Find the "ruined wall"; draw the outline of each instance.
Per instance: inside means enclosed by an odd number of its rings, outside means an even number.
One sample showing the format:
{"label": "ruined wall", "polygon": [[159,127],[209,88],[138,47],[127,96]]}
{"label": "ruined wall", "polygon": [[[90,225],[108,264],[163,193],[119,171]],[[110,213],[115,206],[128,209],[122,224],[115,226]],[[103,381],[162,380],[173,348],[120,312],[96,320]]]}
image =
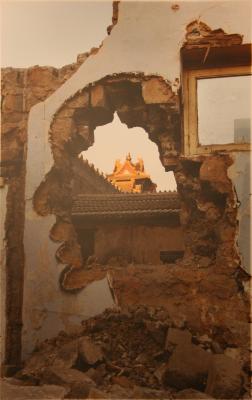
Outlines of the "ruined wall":
{"label": "ruined wall", "polygon": [[[7,331],[7,342],[3,344],[8,355],[4,362],[9,365],[16,364],[15,360],[20,359],[20,352],[21,348],[20,339],[22,324],[23,285],[24,257],[24,248],[23,243],[25,202],[24,201],[27,145],[27,127],[29,112],[32,106],[48,97],[53,92],[75,72],[83,61],[84,54],[78,58],[77,63],[58,69],[51,67],[33,67],[26,69],[3,68],[1,75],[2,110],[1,129],[1,195],[3,199],[1,203],[1,213],[3,220],[1,225],[4,229],[1,242],[1,252],[3,259],[3,265],[7,267],[1,271],[1,293],[6,295],[1,303],[2,329]],[[7,314],[7,325],[4,318]],[[34,155],[39,150],[34,149]]]}
{"label": "ruined wall", "polygon": [[115,256],[122,256],[125,260],[139,264],[160,264],[160,251],[183,251],[183,237],[181,228],[177,227],[171,228],[173,227],[158,226],[132,225],[120,226],[110,224],[98,228],[95,234],[95,251],[94,253],[98,260],[103,263]]}
{"label": "ruined wall", "polygon": [[[69,239],[66,233],[70,225],[69,213],[70,205],[56,210],[48,209],[40,216],[34,209],[34,194],[42,182],[47,183],[47,173],[57,166],[51,173],[52,182],[62,190],[61,179],[67,169],[62,157],[65,153],[67,162],[83,144],[87,147],[93,144],[92,137],[87,135],[87,129],[71,131],[70,143],[77,146],[65,147],[68,137],[62,139],[60,124],[52,148],[50,127],[58,110],[80,92],[106,77],[125,75],[126,79],[133,79],[136,74],[140,83],[150,81],[147,77],[160,76],[174,102],[174,107],[178,111],[179,99],[178,95],[180,71],[180,61],[179,52],[185,38],[187,25],[198,17],[213,29],[221,27],[227,32],[242,34],[244,43],[250,42],[250,22],[247,18],[247,10],[235,2],[182,2],[175,8],[168,2],[144,3],[123,2],[119,4],[118,21],[98,52],[91,54],[73,75],[58,89],[59,81],[55,78],[55,86],[44,95],[41,87],[35,90],[38,97],[29,113],[28,128],[23,130],[23,135],[28,134],[26,174],[20,172],[20,180],[26,178],[26,185],[20,184],[19,198],[15,198],[21,217],[20,203],[25,209],[24,241],[22,228],[17,239],[19,251],[22,255],[24,242],[25,262],[23,310],[23,355],[29,353],[37,341],[52,336],[62,329],[68,329],[79,320],[98,313],[108,306],[114,305],[105,276],[106,270],[85,271],[77,262],[74,272],[64,284],[71,289],[86,288],[72,293],[63,292],[59,284],[59,275],[65,268],[65,264],[58,264],[56,256],[59,244]],[[224,332],[226,342],[246,348],[248,335],[248,301],[244,288],[247,279],[237,265],[238,260],[234,245],[237,229],[237,208],[233,185],[239,186],[238,180],[234,178],[236,171],[230,172],[233,164],[233,157],[214,155],[176,164],[176,177],[183,204],[182,222],[185,232],[186,256],[180,268],[157,272],[159,278],[154,279],[151,273],[143,280],[144,271],[133,267],[123,271],[115,271],[114,283],[121,306],[130,303],[162,304],[170,308],[174,315],[194,327],[193,316],[199,317],[195,329],[201,329],[202,333],[217,335]],[[121,120],[130,126],[141,126],[138,119],[143,115],[134,104],[135,113],[128,109],[121,110]],[[164,164],[176,144],[170,142],[171,136],[158,131],[161,137],[160,154]],[[158,89],[149,95],[150,110],[155,103],[164,114],[162,89]],[[7,338],[16,332],[19,353],[21,311],[19,306],[18,318],[10,317],[14,324]],[[111,118],[99,113],[105,106],[97,102],[97,126],[110,122]],[[58,229],[57,235],[49,237],[52,228],[60,216],[66,229]],[[22,282],[23,256],[18,262],[19,269],[14,270],[21,275],[12,277],[12,282]],[[152,121],[153,133],[160,118],[150,112],[148,121]],[[9,348],[6,363],[17,362],[17,358]],[[25,93],[24,86],[29,91],[33,83],[26,81],[20,92]],[[216,174],[208,174],[208,167],[217,168]],[[25,143],[26,139],[15,133],[13,137],[17,137]],[[15,215],[15,208],[9,211],[10,218]],[[170,106],[165,116],[173,115]],[[11,111],[11,118],[19,118],[16,114]],[[175,121],[177,127],[179,122],[177,114]],[[172,118],[168,125],[174,127]],[[225,310],[225,321],[223,324],[223,310]],[[45,87],[51,86],[44,80]],[[61,121],[65,125],[65,115]],[[24,114],[26,123],[28,114]],[[208,250],[209,243],[211,250],[211,255]]]}
{"label": "ruined wall", "polygon": [[182,200],[181,221],[185,230],[185,244],[188,257],[192,257],[194,260],[199,259],[199,263],[206,267],[215,262],[223,262],[233,268],[239,266],[239,259],[235,245],[234,246],[237,229],[237,208],[232,183],[227,174],[228,168],[232,164],[232,160],[229,155],[211,155],[194,157],[193,159],[187,158],[183,161],[175,173],[179,191]]}

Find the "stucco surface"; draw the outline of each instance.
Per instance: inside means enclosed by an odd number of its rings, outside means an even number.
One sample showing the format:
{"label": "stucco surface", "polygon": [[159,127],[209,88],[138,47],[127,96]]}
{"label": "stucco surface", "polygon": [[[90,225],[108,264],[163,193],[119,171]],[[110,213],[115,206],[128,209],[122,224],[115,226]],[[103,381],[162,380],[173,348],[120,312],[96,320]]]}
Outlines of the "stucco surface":
{"label": "stucco surface", "polygon": [[73,296],[63,292],[59,288],[59,273],[65,267],[56,264],[55,253],[58,245],[49,240],[48,233],[54,221],[55,217],[47,217],[43,218],[39,217],[32,210],[27,216],[25,234],[25,242],[29,251],[26,251],[25,285],[24,290],[23,323],[24,323],[23,336],[23,355],[26,356],[32,351],[35,343],[47,337],[52,337],[60,330],[68,330],[76,323],[90,316],[100,313],[106,308],[113,307],[114,304],[112,298],[106,279],[90,284],[87,288]]}

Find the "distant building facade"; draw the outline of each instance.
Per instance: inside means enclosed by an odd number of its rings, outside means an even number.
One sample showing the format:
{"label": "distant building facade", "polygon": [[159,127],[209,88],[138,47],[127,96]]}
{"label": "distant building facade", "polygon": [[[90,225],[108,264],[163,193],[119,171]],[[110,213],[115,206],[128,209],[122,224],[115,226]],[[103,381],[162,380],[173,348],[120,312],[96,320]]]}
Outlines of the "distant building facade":
{"label": "distant building facade", "polygon": [[145,172],[143,160],[140,158],[138,158],[138,162],[133,163],[130,153],[126,157],[125,161],[123,164],[120,160],[116,160],[113,173],[107,175],[107,179],[122,192],[129,193],[142,193],[146,192],[151,193],[156,192],[156,184],[152,182],[150,176]]}
{"label": "distant building facade", "polygon": [[80,194],[74,198],[72,210],[72,221],[75,227],[82,253],[83,261],[86,262],[90,256],[94,256],[98,262],[104,264],[109,263],[111,258],[122,258],[128,262],[133,262],[138,264],[149,263],[155,264],[166,263],[172,263],[183,256],[184,250],[184,239],[180,221],[180,200],[176,191],[166,193],[132,193]]}

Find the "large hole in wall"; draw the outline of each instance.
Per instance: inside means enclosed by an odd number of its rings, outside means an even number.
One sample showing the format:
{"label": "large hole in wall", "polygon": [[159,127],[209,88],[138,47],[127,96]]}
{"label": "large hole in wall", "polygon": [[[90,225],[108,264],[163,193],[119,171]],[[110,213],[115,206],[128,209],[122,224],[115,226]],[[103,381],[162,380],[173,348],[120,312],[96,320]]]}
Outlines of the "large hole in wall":
{"label": "large hole in wall", "polygon": [[93,164],[95,168],[98,168],[100,172],[106,175],[111,174],[114,168],[116,159],[119,159],[122,163],[128,154],[130,154],[133,161],[137,161],[139,157],[142,158],[145,170],[150,176],[153,182],[157,185],[156,190],[159,191],[176,191],[177,187],[173,171],[166,172],[160,160],[159,155],[158,148],[156,144],[149,140],[147,132],[142,128],[135,127],[135,128],[128,129],[126,125],[121,123],[121,122],[116,112],[112,122],[104,126],[96,128],[94,134],[94,145],[87,150],[81,153],[84,159],[88,160],[89,164]]}
{"label": "large hole in wall", "polygon": [[[55,115],[50,129],[52,149],[55,163],[53,167],[37,190],[34,196],[34,208],[41,215],[56,214],[56,222],[50,233],[50,237],[53,241],[62,242],[56,253],[57,261],[67,266],[61,275],[60,283],[63,289],[72,290],[71,276],[77,272],[85,272],[83,247],[92,254],[94,229],[98,230],[99,243],[103,243],[103,247],[107,247],[107,242],[103,240],[105,236],[111,243],[119,240],[123,252],[107,254],[100,261],[104,263],[111,259],[110,255],[123,256],[127,262],[160,263],[161,254],[170,250],[165,247],[157,248],[158,257],[151,260],[148,251],[139,259],[131,254],[129,258],[125,257],[125,248],[132,248],[132,243],[136,243],[136,248],[148,248],[147,242],[143,245],[144,238],[152,242],[154,237],[157,243],[164,237],[164,233],[168,226],[178,235],[174,243],[181,242],[179,247],[183,247],[179,230],[179,203],[177,194],[173,194],[168,198],[158,198],[166,212],[164,219],[164,213],[160,213],[160,207],[156,207],[157,217],[153,219],[153,212],[149,212],[149,206],[143,207],[144,202],[134,205],[136,214],[128,215],[128,205],[123,205],[126,209],[127,218],[122,218],[118,215],[112,227],[110,220],[105,218],[99,213],[97,220],[87,218],[87,213],[83,212],[83,200],[87,208],[86,197],[81,199],[81,212],[77,214],[80,203],[75,203],[76,188],[82,187],[81,191],[84,196],[88,195],[87,185],[83,172],[84,162],[79,156],[81,152],[85,151],[95,143],[94,132],[96,128],[112,123],[115,111],[121,122],[129,128],[141,127],[151,144],[158,150],[161,168],[165,169],[169,183],[169,171],[173,171],[176,167],[180,150],[180,128],[178,96],[172,92],[170,84],[160,77],[137,74],[122,74],[117,76],[107,77],[96,83],[85,88],[63,105]],[[106,181],[96,175],[97,183],[94,190],[100,185],[108,192],[110,204],[109,211],[118,205],[122,195],[118,190],[108,190]],[[81,244],[79,229],[89,230],[89,239],[84,240],[85,244]],[[97,201],[98,192],[94,191],[95,197],[90,199],[89,205]],[[74,288],[80,288],[84,285],[77,279],[74,284]],[[105,153],[111,148],[111,144],[104,148]],[[176,238],[174,234],[170,232],[169,237]],[[108,202],[106,198],[104,205],[108,208]],[[139,216],[139,208],[144,207]],[[182,250],[171,246],[173,250]],[[90,170],[87,174],[90,181]],[[145,202],[150,203],[149,197]],[[134,197],[133,202],[138,198]]]}
{"label": "large hole in wall", "polygon": [[[160,161],[157,145],[149,140],[146,130],[137,127],[128,129],[126,125],[121,123],[116,112],[112,123],[96,128],[94,134],[94,145],[80,155],[84,160],[83,170],[86,174],[82,179],[86,183],[85,190],[78,181],[74,191],[78,208],[82,202],[82,209],[76,210],[75,203],[73,207],[74,213],[73,220],[81,248],[82,257],[85,264],[96,262],[109,264],[114,262],[159,263],[168,261],[172,262],[179,258],[183,252],[181,227],[174,228],[174,219],[171,215],[165,224],[159,217],[155,218],[154,214],[158,211],[158,205],[152,210],[153,215],[145,215],[141,218],[140,209],[136,210],[134,204],[134,211],[130,203],[135,199],[145,203],[148,210],[152,205],[151,200],[156,198],[159,204],[164,201],[164,191],[176,191],[176,182],[172,171],[166,172]],[[87,201],[79,196],[85,196],[91,193],[98,193],[94,200],[96,204],[91,208]],[[102,186],[99,177],[101,173],[108,182],[108,187]],[[125,195],[114,197],[112,190],[109,185],[113,186],[116,190]],[[97,211],[97,215],[92,218],[92,213]],[[93,174],[92,182],[87,182],[88,176],[90,180]],[[127,216],[123,218],[124,211],[128,212]],[[110,207],[102,202],[110,202]],[[121,207],[116,206],[119,199]],[[133,197],[127,194],[134,193]],[[93,201],[88,196],[89,202]],[[173,225],[169,229],[168,225]]]}

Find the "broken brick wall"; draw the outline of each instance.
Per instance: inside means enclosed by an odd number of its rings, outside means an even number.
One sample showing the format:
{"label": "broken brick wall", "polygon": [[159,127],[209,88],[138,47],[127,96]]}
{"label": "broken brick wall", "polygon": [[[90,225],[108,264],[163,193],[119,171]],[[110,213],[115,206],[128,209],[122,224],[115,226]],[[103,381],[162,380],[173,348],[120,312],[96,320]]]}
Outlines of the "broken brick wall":
{"label": "broken brick wall", "polygon": [[24,266],[24,250],[23,241],[25,205],[25,184],[27,137],[27,126],[30,108],[37,103],[43,101],[77,70],[84,58],[80,56],[76,64],[72,64],[59,69],[51,67],[32,67],[27,69],[3,68],[1,74],[2,111],[1,128],[1,192],[6,191],[6,203],[1,201],[2,212],[6,214],[3,222],[5,230],[3,236],[4,244],[3,248],[6,267],[2,274],[3,289],[6,297],[2,305],[1,316],[7,315],[7,321],[3,320],[2,330],[6,332],[6,343],[2,342],[3,347],[8,355],[4,362],[9,365],[15,364],[15,359],[20,359],[21,343],[23,288]]}
{"label": "broken brick wall", "polygon": [[[181,3],[175,9],[167,2],[147,3],[121,2],[119,8],[117,24],[96,54],[92,54],[66,82],[52,94],[38,98],[41,102],[32,107],[29,113],[25,195],[21,194],[20,204],[25,203],[25,218],[24,241],[20,230],[20,249],[24,243],[25,265],[23,308],[23,354],[29,353],[37,341],[53,336],[61,329],[67,329],[82,319],[96,314],[113,303],[107,282],[104,278],[106,271],[92,270],[84,271],[79,264],[71,278],[70,288],[86,287],[72,293],[63,292],[59,285],[59,276],[66,266],[58,263],[55,257],[60,244],[68,238],[69,216],[61,207],[44,216],[37,214],[33,207],[34,194],[50,170],[52,182],[61,189],[62,175],[67,170],[61,162],[62,144],[52,153],[49,130],[54,116],[62,105],[91,84],[109,76],[139,72],[143,75],[160,76],[172,88],[171,94],[178,100],[180,68],[179,50],[185,37],[185,27],[200,14],[203,21],[213,28],[221,27],[227,32],[244,34],[244,42],[250,42],[250,21],[246,23],[246,8],[242,9],[237,3],[221,2],[213,8],[209,4]],[[114,286],[121,305],[129,303],[164,304],[178,318],[210,335],[221,334],[227,342],[246,348],[248,327],[248,299],[244,288],[246,282],[243,273],[233,262],[231,266],[226,262],[231,257],[224,255],[231,249],[233,255],[237,207],[232,208],[235,202],[232,179],[226,177],[233,165],[228,156],[215,155],[210,161],[206,156],[198,161],[198,173],[181,161],[177,165],[176,176],[183,203],[182,221],[186,237],[187,249],[184,263],[170,270],[158,267],[150,274],[133,266],[121,271],[114,271]],[[221,158],[225,192],[221,185],[214,187],[211,176],[204,176],[204,166],[208,161],[215,165]],[[134,115],[127,108],[121,111],[121,118],[133,118],[132,126],[142,114],[138,109]],[[203,225],[202,221],[206,216],[205,203],[213,218],[220,214],[216,228],[212,220]],[[206,240],[212,241],[217,233],[218,246],[213,244],[213,256],[206,253]],[[174,151],[166,136],[162,136],[163,150]],[[56,224],[59,211],[64,221],[64,230]],[[78,142],[76,147],[65,149],[67,153],[79,150]],[[77,129],[78,135],[85,139],[86,131]],[[203,233],[194,232],[194,224],[203,229]],[[57,153],[59,169],[53,169]],[[58,231],[52,240],[52,226]],[[13,333],[17,326],[19,338],[22,327],[15,325]],[[155,118],[153,122],[153,131],[159,119]],[[149,98],[152,103],[155,99],[153,93]],[[226,230],[231,237],[226,241]],[[198,316],[197,322],[193,322],[193,316]],[[237,19],[238,12],[244,15]],[[105,117],[98,113],[100,119]],[[162,96],[162,90],[157,93]],[[158,99],[157,104],[163,101]]]}
{"label": "broken brick wall", "polygon": [[195,157],[191,159],[188,157],[181,161],[180,165],[175,173],[179,192],[182,200],[181,219],[185,232],[185,245],[187,253],[186,257],[191,258],[201,266],[208,266],[217,262],[222,262],[234,268],[239,265],[239,258],[235,244],[235,240],[237,229],[237,208],[236,199],[232,183],[228,176],[228,168],[233,163],[230,155],[226,154],[220,155],[211,155]]}

